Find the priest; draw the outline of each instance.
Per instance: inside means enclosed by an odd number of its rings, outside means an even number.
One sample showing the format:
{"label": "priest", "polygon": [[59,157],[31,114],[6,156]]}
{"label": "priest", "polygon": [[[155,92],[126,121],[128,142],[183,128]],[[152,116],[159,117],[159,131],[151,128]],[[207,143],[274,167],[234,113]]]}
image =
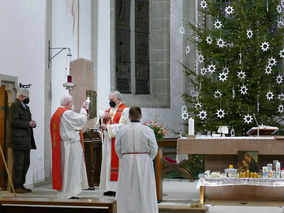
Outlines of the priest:
{"label": "priest", "polygon": [[140,107],[131,107],[129,111],[129,119],[131,120],[130,124],[123,127],[117,132],[115,147],[116,152],[120,159],[119,166],[119,174],[117,190],[117,213],[158,213],[156,190],[156,186],[153,165],[153,160],[157,153],[158,148],[155,135],[152,129],[140,123],[140,120],[142,116]]}
{"label": "priest", "polygon": [[110,108],[104,112],[100,113],[101,124],[100,127],[102,131],[103,135],[102,158],[101,170],[100,181],[100,189],[105,191],[103,195],[110,196],[115,196],[117,182],[118,178],[119,160],[117,155],[115,151],[115,140],[117,132],[122,126],[129,123],[128,115],[129,113],[129,109],[126,105],[122,103],[122,97],[121,93],[117,91],[114,91],[109,94],[109,102]]}
{"label": "priest", "polygon": [[79,198],[75,196],[82,192],[82,189],[88,189],[88,183],[84,155],[84,149],[81,131],[85,125],[87,121],[86,103],[84,101],[81,107],[80,113],[75,112],[72,110],[73,102],[72,96],[68,94],[61,99],[61,105],[52,116],[50,123],[50,127],[52,143],[52,183],[53,189],[58,190],[58,197],[63,198]]}

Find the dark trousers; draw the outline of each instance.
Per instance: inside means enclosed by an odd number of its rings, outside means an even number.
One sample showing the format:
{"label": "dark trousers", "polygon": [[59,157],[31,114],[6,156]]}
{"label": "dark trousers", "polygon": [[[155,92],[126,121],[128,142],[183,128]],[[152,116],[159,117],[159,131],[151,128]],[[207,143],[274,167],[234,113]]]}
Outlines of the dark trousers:
{"label": "dark trousers", "polygon": [[26,180],[26,174],[28,170],[30,163],[30,150],[14,150],[14,148],[12,152],[13,158],[13,162],[12,179],[14,187],[17,188],[23,186]]}

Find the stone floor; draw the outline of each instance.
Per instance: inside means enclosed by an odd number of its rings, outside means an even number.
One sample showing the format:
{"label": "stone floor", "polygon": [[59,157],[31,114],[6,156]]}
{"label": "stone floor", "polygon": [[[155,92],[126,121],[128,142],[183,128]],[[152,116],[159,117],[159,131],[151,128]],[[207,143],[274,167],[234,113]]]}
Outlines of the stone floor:
{"label": "stone floor", "polygon": [[[159,204],[160,208],[166,206],[180,207],[185,206],[189,206],[191,201],[199,199],[199,191],[196,187],[197,182],[190,182],[185,180],[169,179],[164,179],[163,184],[163,201]],[[241,204],[240,202],[209,202],[209,212],[212,213],[276,213],[284,213],[282,206],[284,206],[284,197],[283,199],[283,203],[267,203],[249,202],[245,204]],[[33,193],[18,195],[25,197],[38,198],[42,197],[47,198],[52,198],[56,197],[56,192],[51,189],[51,184],[38,186],[33,188]],[[83,190],[85,191],[78,196],[84,198],[101,199],[108,200],[112,200],[115,198],[111,197],[103,196],[103,192],[97,188],[94,190]],[[2,191],[2,196],[12,196],[12,194],[6,191]]]}

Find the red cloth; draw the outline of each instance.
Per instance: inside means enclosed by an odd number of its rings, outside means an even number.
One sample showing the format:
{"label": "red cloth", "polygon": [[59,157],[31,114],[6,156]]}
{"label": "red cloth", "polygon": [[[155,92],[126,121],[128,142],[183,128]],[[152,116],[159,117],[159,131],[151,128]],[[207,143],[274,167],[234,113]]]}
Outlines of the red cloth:
{"label": "red cloth", "polygon": [[[60,120],[63,113],[69,109],[61,107],[59,107],[53,115],[50,121],[50,127],[52,146],[52,183],[53,189],[58,190],[62,190],[62,184],[61,179],[62,181],[61,175],[62,177],[61,170],[61,147],[60,142],[61,144],[60,131]],[[83,151],[84,154],[84,147],[82,133],[80,130],[80,135]]]}
{"label": "red cloth", "polygon": [[[117,181],[118,179],[119,163],[119,159],[115,151],[115,137],[113,137],[111,143],[111,171],[110,180],[113,181]],[[119,121],[121,117],[123,111],[127,106],[123,104],[121,104],[118,108],[114,117],[112,121],[110,121],[110,124],[115,124],[119,123]],[[111,108],[106,111],[109,112],[110,112]],[[106,120],[105,121],[106,123]]]}

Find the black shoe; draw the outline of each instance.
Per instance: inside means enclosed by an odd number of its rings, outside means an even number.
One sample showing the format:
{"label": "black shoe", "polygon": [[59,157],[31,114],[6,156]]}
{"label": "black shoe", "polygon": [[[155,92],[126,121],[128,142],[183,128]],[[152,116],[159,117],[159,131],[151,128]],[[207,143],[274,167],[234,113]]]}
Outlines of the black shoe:
{"label": "black shoe", "polygon": [[15,188],[15,193],[27,193],[27,191],[22,187],[19,187]]}
{"label": "black shoe", "polygon": [[21,187],[25,190],[26,190],[27,193],[31,193],[33,191],[30,189],[26,188],[23,186]]}
{"label": "black shoe", "polygon": [[68,199],[81,199],[78,197],[73,196]]}
{"label": "black shoe", "polygon": [[115,196],[116,194],[116,192],[114,191],[108,191],[103,193],[105,194],[103,195],[108,196]]}

